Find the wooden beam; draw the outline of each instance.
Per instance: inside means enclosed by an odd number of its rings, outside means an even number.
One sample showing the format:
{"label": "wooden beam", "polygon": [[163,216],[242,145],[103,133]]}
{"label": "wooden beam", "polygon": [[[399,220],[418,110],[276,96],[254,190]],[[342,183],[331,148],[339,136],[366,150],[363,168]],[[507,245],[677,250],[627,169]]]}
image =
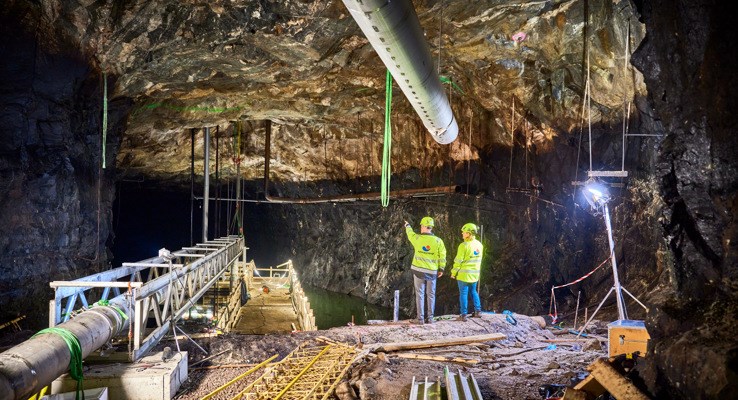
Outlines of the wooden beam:
{"label": "wooden beam", "polygon": [[573,389],[574,388],[566,388],[565,391],[564,395],[561,400],[588,400],[588,397],[587,392],[582,391]]}
{"label": "wooden beam", "polygon": [[388,343],[379,343],[373,352],[389,352],[403,350],[438,347],[443,347],[468,344],[472,343],[492,341],[505,339],[506,335],[499,333],[492,333],[494,334],[479,335],[455,338],[449,338],[434,340],[410,342]]}
{"label": "wooden beam", "polygon": [[585,379],[580,382],[573,388],[575,391],[579,391],[587,393],[590,397],[595,398],[605,393],[606,391],[604,387],[590,374]]}
{"label": "wooden beam", "polygon": [[443,362],[450,362],[466,364],[476,364],[481,361],[477,359],[471,359],[456,357],[448,357],[432,355],[423,354],[407,353],[397,353],[392,355],[394,357],[408,359],[425,360]]}
{"label": "wooden beam", "polygon": [[646,396],[627,379],[617,371],[604,359],[598,359],[588,367],[593,377],[614,397],[618,399],[641,400],[647,400],[650,399]]}

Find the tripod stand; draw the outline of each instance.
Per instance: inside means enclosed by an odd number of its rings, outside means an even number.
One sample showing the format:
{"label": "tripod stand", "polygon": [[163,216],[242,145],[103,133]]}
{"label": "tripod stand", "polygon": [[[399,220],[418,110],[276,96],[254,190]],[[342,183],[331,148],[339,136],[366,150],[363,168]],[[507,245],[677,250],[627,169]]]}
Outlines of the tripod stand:
{"label": "tripod stand", "polygon": [[614,285],[608,292],[584,326],[579,331],[578,338],[595,317],[611,293],[615,292],[619,320],[627,320],[628,317],[622,293],[623,291],[627,294],[647,311],[647,307],[626,289],[621,286],[619,279],[615,254],[615,247],[612,232],[609,210],[607,203],[610,199],[605,188],[598,184],[594,183],[585,186],[584,191],[585,198],[592,207],[596,210],[601,211],[605,221],[610,251],[610,255],[614,281]]}

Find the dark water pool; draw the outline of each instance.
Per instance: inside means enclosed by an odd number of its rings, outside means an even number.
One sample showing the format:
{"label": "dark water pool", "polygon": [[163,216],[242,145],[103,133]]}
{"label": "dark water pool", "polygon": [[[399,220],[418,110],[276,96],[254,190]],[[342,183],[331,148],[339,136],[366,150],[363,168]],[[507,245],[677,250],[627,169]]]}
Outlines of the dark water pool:
{"label": "dark water pool", "polygon": [[319,329],[326,329],[339,326],[345,326],[351,322],[353,315],[355,324],[366,324],[367,320],[387,320],[392,319],[392,309],[375,305],[368,303],[363,299],[345,294],[333,292],[319,288],[303,285],[303,289],[308,297],[316,319],[316,323]]}

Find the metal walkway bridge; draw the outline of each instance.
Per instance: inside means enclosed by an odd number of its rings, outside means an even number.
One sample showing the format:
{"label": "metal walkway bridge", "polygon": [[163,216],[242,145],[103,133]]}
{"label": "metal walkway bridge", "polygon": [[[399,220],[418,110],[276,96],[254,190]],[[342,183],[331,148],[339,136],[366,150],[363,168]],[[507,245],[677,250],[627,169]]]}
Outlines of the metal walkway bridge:
{"label": "metal walkway bridge", "polygon": [[178,321],[209,292],[227,289],[226,303],[216,305],[214,312],[220,328],[233,331],[239,316],[241,323],[246,324],[241,308],[247,298],[247,294],[260,284],[269,286],[274,279],[287,279],[282,286],[289,291],[290,302],[295,310],[294,328],[305,330],[314,329],[314,318],[290,262],[276,268],[266,278],[252,277],[260,269],[245,261],[246,249],[242,236],[229,236],[202,243],[173,252],[161,248],[158,256],[134,263],[124,263],[118,268],[70,281],[54,281],[49,284],[55,291],[54,299],[50,301],[49,325],[59,330],[42,333],[0,354],[0,399],[26,399],[67,371],[70,364],[71,353],[66,342],[58,332],[66,331],[78,339],[82,359],[99,349],[116,352],[107,358],[135,362],[146,355],[165,335],[178,333],[186,335],[177,325]]}

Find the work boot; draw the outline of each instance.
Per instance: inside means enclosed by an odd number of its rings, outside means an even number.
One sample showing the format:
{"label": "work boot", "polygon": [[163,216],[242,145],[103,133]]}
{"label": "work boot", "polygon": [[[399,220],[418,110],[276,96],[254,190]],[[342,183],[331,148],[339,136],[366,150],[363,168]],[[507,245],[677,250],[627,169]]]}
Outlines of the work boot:
{"label": "work boot", "polygon": [[457,321],[467,322],[467,318],[466,314],[461,314],[457,319]]}
{"label": "work boot", "polygon": [[481,311],[477,310],[475,310],[472,315],[473,318],[481,318]]}
{"label": "work boot", "polygon": [[428,324],[433,324],[435,321],[433,317],[428,317],[430,318],[427,318],[425,322]]}

